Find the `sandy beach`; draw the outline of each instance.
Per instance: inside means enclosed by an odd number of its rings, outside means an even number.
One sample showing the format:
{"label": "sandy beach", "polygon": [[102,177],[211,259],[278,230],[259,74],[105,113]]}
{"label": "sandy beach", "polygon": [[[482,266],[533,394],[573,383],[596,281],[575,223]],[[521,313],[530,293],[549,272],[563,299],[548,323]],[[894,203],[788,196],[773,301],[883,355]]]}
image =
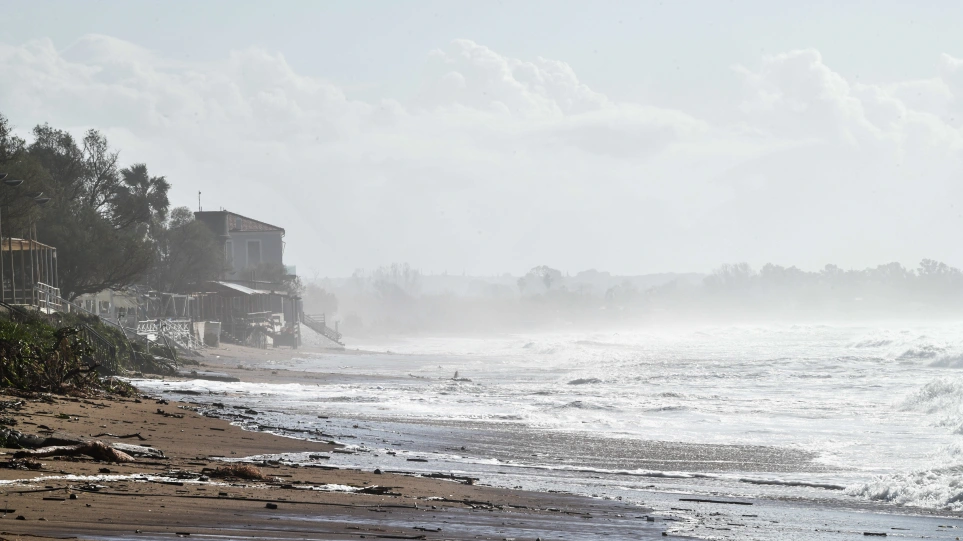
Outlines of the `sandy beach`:
{"label": "sandy beach", "polygon": [[[171,402],[144,395],[138,398],[37,396],[27,397],[4,395],[6,421],[24,433],[144,446],[161,451],[164,458],[136,457],[133,463],[104,463],[84,456],[40,458],[40,469],[12,469],[23,464],[13,459],[16,449],[2,449],[0,538],[163,539],[174,537],[217,537],[223,539],[545,539],[588,539],[603,531],[611,538],[661,538],[670,523],[647,514],[647,510],[613,501],[485,487],[466,479],[429,478],[423,475],[342,469],[325,466],[339,446],[243,430],[220,419],[202,416],[192,404]],[[311,453],[311,465],[252,460],[267,478],[262,481],[213,477],[212,471],[228,462],[259,455],[296,452]],[[234,372],[247,379],[259,372],[228,367],[238,359],[232,347],[221,349],[216,369]],[[256,358],[265,351],[240,351]],[[290,356],[291,350],[266,352]],[[204,361],[216,358],[208,351]]]}

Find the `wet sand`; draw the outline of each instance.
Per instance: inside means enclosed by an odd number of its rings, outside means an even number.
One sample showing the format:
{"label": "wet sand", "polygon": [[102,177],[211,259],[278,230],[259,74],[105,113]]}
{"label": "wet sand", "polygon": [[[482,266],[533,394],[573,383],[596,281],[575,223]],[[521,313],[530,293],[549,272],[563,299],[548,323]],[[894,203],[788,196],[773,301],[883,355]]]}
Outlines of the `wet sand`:
{"label": "wet sand", "polygon": [[[0,469],[0,533],[0,539],[31,537],[98,539],[168,539],[176,536],[233,539],[348,539],[371,538],[408,539],[591,539],[601,535],[610,539],[658,539],[672,523],[649,516],[647,510],[617,502],[562,495],[508,490],[427,477],[330,468],[324,462],[339,448],[331,443],[313,442],[242,430],[225,421],[202,416],[191,405],[176,402],[162,403],[150,398],[129,399],[45,397],[24,399],[0,395],[2,402],[25,400],[22,408],[5,412],[22,432],[151,446],[164,452],[165,458],[138,458],[132,463],[103,463],[86,457],[41,458],[42,470]],[[223,480],[205,475],[227,461],[254,455],[307,452],[317,457],[310,464],[261,463],[260,470],[271,478],[267,481]],[[3,448],[0,460],[9,461],[16,450]]]}

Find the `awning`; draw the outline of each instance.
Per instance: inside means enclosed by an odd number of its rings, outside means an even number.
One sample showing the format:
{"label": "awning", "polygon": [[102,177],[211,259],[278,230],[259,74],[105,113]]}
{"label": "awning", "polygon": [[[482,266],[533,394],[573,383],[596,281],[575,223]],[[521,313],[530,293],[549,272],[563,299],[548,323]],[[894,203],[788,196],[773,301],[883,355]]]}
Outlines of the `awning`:
{"label": "awning", "polygon": [[253,289],[233,282],[218,281],[210,282],[210,283],[244,295],[269,294],[272,292]]}

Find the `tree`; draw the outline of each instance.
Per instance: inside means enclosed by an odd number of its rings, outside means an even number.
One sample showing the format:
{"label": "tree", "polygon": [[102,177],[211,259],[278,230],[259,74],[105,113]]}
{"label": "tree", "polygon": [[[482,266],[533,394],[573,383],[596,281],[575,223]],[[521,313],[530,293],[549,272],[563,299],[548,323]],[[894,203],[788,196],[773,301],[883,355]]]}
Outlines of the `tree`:
{"label": "tree", "polygon": [[6,117],[0,114],[0,172],[8,174],[10,178],[24,180],[25,184],[15,188],[0,186],[0,211],[2,211],[2,224],[5,236],[19,235],[40,217],[41,211],[29,198],[24,197],[27,193],[47,190],[50,175],[36,159],[28,153],[26,140],[13,135],[13,129]]}
{"label": "tree", "polygon": [[552,285],[560,283],[562,279],[562,275],[560,271],[545,265],[541,265],[533,268],[523,277],[518,280],[518,284],[520,292],[533,286],[537,287],[536,283],[539,284],[547,291],[551,290]]}
{"label": "tree", "polygon": [[148,280],[150,286],[155,289],[168,292],[188,291],[194,286],[216,279],[225,268],[225,257],[213,232],[204,224],[196,221],[192,212],[186,207],[177,207],[171,213],[169,219],[155,228],[155,258]]}
{"label": "tree", "polygon": [[54,219],[45,219],[37,225],[40,240],[57,248],[60,285],[62,295],[71,300],[82,294],[98,292],[109,288],[118,289],[137,282],[143,277],[154,261],[153,245],[136,232],[115,230],[110,224],[90,208],[81,206],[73,209],[67,208]]}
{"label": "tree", "polygon": [[[112,197],[109,201],[111,209],[111,220],[115,228],[122,229],[139,224],[159,225],[165,222],[169,206],[168,193],[170,186],[164,177],[151,177],[148,173],[146,165],[142,163],[120,170],[121,182],[114,185]],[[187,209],[187,215],[193,220],[193,214]]]}
{"label": "tree", "polygon": [[335,295],[316,283],[312,282],[306,285],[303,297],[303,303],[305,311],[312,313],[333,314],[338,311],[338,300]]}
{"label": "tree", "polygon": [[164,177],[151,177],[143,163],[118,171],[118,153],[111,149],[105,137],[95,130],[88,130],[80,144],[67,132],[43,125],[34,129],[34,140],[27,148],[27,153],[41,168],[43,175],[38,174],[37,188],[41,186],[53,200],[44,210],[37,224],[39,241],[57,247],[59,276],[62,293],[68,299],[110,288],[121,288],[141,280],[151,268],[156,254],[154,244],[157,229],[166,217],[169,204],[167,193],[169,185]]}
{"label": "tree", "polygon": [[735,292],[748,290],[754,277],[754,273],[751,267],[746,263],[740,263],[736,264],[724,264],[715,270],[708,276],[704,280],[704,284],[709,290],[719,292]]}

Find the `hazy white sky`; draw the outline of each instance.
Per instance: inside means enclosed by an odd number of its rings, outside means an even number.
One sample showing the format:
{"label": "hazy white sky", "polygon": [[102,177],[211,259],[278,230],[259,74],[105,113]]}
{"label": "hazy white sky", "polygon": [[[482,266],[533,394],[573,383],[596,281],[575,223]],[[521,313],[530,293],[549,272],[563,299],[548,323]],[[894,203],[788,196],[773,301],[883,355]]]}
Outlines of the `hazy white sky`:
{"label": "hazy white sky", "polygon": [[397,260],[431,272],[517,273],[542,263],[572,272],[592,267],[619,273],[708,270],[722,262],[777,263],[814,269],[832,261],[849,268],[897,260],[911,265],[928,256],[963,267],[963,41],[959,37],[961,2],[804,2],[740,1],[680,2],[204,2],[0,1],[0,109],[24,134],[41,121],[77,132],[93,126],[106,132],[126,163],[143,162],[173,183],[173,202],[195,207],[198,189],[208,210],[222,207],[287,228],[287,259],[305,274],[339,275]]}

